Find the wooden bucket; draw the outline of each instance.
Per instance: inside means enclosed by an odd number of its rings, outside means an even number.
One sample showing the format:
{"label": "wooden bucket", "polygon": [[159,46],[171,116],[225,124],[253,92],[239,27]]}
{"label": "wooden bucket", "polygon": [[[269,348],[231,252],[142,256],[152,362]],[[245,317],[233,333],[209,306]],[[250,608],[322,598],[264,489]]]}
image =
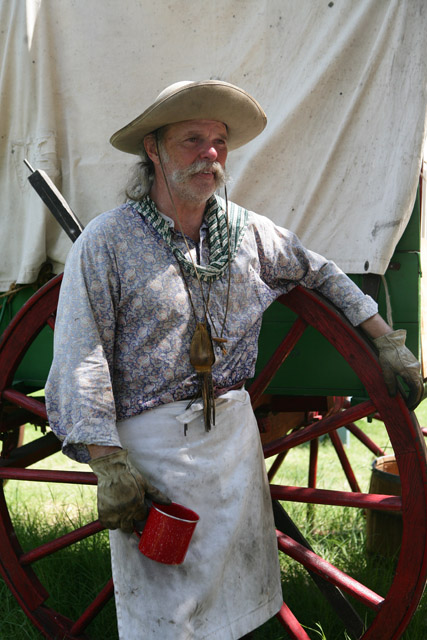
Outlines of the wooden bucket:
{"label": "wooden bucket", "polygon": [[[366,548],[368,553],[389,557],[396,555],[400,548],[402,536],[402,518],[401,513],[395,512],[385,512],[368,509],[366,516],[367,535]],[[372,465],[372,471],[369,492],[371,493],[401,496],[401,483],[396,460],[393,455],[388,455],[377,458]]]}

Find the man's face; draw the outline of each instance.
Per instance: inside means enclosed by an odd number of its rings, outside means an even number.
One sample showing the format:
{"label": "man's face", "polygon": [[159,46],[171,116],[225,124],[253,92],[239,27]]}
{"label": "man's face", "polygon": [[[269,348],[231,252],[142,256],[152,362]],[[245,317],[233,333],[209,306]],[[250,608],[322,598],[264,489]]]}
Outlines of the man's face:
{"label": "man's face", "polygon": [[203,203],[225,182],[225,175],[224,171],[227,154],[227,129],[223,123],[209,120],[193,120],[181,122],[167,126],[164,132],[160,152],[167,179],[171,190],[182,199],[192,202]]}

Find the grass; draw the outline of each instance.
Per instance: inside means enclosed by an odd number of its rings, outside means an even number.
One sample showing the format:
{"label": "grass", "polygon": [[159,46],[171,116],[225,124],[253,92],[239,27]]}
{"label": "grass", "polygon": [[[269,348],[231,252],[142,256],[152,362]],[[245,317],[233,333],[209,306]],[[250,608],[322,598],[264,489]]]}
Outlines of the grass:
{"label": "grass", "polygon": [[[288,503],[285,509],[320,555],[382,595],[386,594],[393,575],[394,559],[369,557],[365,552],[366,529],[364,515],[360,510],[319,506],[312,510],[307,505]],[[96,487],[8,481],[5,492],[18,538],[24,550],[29,550],[72,529],[96,518]],[[107,533],[103,532],[35,563],[34,569],[50,595],[47,605],[75,620],[111,576]],[[303,625],[312,640],[348,640],[344,627],[302,567],[285,555],[280,554],[284,599]],[[1,640],[40,640],[43,636],[31,624],[4,583],[0,579],[0,592]],[[318,487],[349,490],[329,439],[325,438],[319,448]],[[291,450],[274,481],[275,484],[306,485],[308,465],[308,446],[303,446]],[[373,456],[352,435],[346,450],[363,492],[368,490]],[[113,599],[87,630],[90,640],[117,640],[114,604]],[[407,640],[426,640],[427,598],[425,594],[403,638]],[[274,618],[254,633],[255,640],[279,640],[287,637],[281,625]],[[69,470],[87,470],[84,466],[67,459],[61,454],[57,454],[33,466],[43,468],[65,468]],[[393,452],[381,422],[361,423],[365,431],[387,452]],[[416,410],[420,423],[427,424],[427,403]],[[34,427],[27,427],[27,439],[34,438]],[[361,615],[366,616],[366,609],[361,608]]]}

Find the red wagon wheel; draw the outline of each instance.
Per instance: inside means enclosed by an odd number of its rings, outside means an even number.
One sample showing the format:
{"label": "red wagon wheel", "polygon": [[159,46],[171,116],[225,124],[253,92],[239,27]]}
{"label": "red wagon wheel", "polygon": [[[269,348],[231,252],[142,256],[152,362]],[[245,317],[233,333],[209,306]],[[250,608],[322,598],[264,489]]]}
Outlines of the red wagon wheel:
{"label": "red wagon wheel", "polygon": [[[84,472],[39,470],[26,468],[60,450],[60,444],[53,432],[48,432],[32,442],[10,450],[10,443],[16,441],[16,432],[25,421],[41,427],[44,432],[48,422],[43,399],[28,396],[25,390],[13,388],[13,378],[16,370],[32,342],[46,325],[54,328],[59,291],[62,277],[58,275],[32,296],[16,315],[2,337],[0,345],[0,432],[3,442],[3,449],[0,461],[0,479],[28,480],[30,481],[96,485],[96,478],[92,473]],[[94,600],[76,621],[71,621],[45,604],[50,595],[32,567],[35,562],[79,542],[103,529],[98,521],[92,522],[28,551],[24,552],[17,538],[1,482],[0,493],[0,572],[22,608],[38,629],[49,639],[84,639],[84,630],[113,595],[113,586],[111,578]]]}
{"label": "red wagon wheel", "polygon": [[[250,388],[252,402],[256,403],[278,369],[299,341],[307,325],[311,325],[326,337],[351,366],[365,387],[369,399],[317,421],[264,446],[264,453],[267,458],[276,454],[282,455],[297,445],[313,442],[322,435],[335,433],[338,428],[350,425],[363,418],[378,414],[386,427],[398,465],[402,492],[401,497],[369,494],[302,487],[271,485],[271,493],[274,500],[338,506],[389,512],[401,512],[403,524],[402,542],[396,569],[387,593],[380,595],[322,559],[297,540],[297,536],[278,533],[279,549],[299,562],[311,572],[354,598],[371,612],[371,621],[360,637],[364,640],[391,640],[400,638],[416,608],[423,592],[427,574],[427,461],[424,437],[414,414],[409,411],[400,392],[394,399],[388,395],[377,358],[371,347],[359,332],[353,329],[331,305],[312,292],[298,287],[279,300],[299,316],[279,348]],[[278,617],[292,639],[308,640],[309,636],[285,603]],[[365,444],[374,450],[376,445],[365,440]],[[282,517],[275,506],[276,521]],[[348,465],[343,464],[348,478]]]}
{"label": "red wagon wheel", "polygon": [[[427,569],[426,554],[427,511],[426,500],[427,484],[425,444],[415,418],[407,409],[402,396],[390,399],[385,388],[376,357],[367,343],[333,308],[311,292],[297,288],[280,300],[298,314],[298,318],[271,363],[250,388],[253,399],[259,397],[272,375],[298,341],[308,323],[312,325],[329,340],[351,365],[363,383],[371,399],[327,417],[266,446],[265,453],[267,457],[284,451],[377,412],[381,415],[393,446],[400,472],[402,491],[402,498],[299,487],[272,486],[272,499],[369,509],[401,511],[403,520],[403,539],[396,571],[388,592],[383,595],[377,594],[325,561],[289,535],[278,532],[279,548],[312,571],[352,596],[373,612],[373,617],[361,638],[365,640],[399,638],[416,608],[424,586]],[[38,629],[48,638],[83,639],[88,625],[112,596],[113,590],[111,579],[76,621],[66,618],[47,604],[49,593],[37,575],[37,561],[100,531],[102,527],[96,521],[75,529],[61,537],[24,552],[17,538],[4,492],[0,489],[0,572],[23,609]],[[12,433],[23,421],[47,425],[44,402],[12,387],[14,373],[27,348],[44,325],[53,326],[61,278],[54,278],[24,305],[4,334],[0,346],[0,387],[1,399],[0,434]],[[0,460],[0,479],[28,480],[45,482],[96,484],[92,473],[27,469],[29,465],[46,458],[60,448],[56,438],[49,432],[32,443],[18,447]],[[292,639],[307,640],[308,636],[285,603],[278,617]]]}

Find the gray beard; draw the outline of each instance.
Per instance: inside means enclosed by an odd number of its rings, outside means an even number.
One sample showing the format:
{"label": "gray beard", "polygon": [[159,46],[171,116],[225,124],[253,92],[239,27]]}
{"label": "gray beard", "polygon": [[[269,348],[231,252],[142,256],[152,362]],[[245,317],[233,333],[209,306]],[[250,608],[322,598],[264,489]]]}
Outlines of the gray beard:
{"label": "gray beard", "polygon": [[196,174],[205,170],[211,170],[214,172],[215,190],[224,186],[229,178],[226,171],[219,162],[211,162],[204,160],[198,160],[188,167],[186,169],[176,170],[171,174],[171,181],[177,184],[184,183],[189,178]]}
{"label": "gray beard", "polygon": [[[185,169],[173,171],[170,177],[170,183],[175,186],[180,195],[190,202],[201,204],[205,202],[220,188],[225,185],[228,178],[227,174],[219,162],[211,162],[203,160],[199,160],[194,163]],[[204,170],[210,170],[214,172],[214,185],[209,192],[199,193],[193,189],[189,183],[192,176]]]}

